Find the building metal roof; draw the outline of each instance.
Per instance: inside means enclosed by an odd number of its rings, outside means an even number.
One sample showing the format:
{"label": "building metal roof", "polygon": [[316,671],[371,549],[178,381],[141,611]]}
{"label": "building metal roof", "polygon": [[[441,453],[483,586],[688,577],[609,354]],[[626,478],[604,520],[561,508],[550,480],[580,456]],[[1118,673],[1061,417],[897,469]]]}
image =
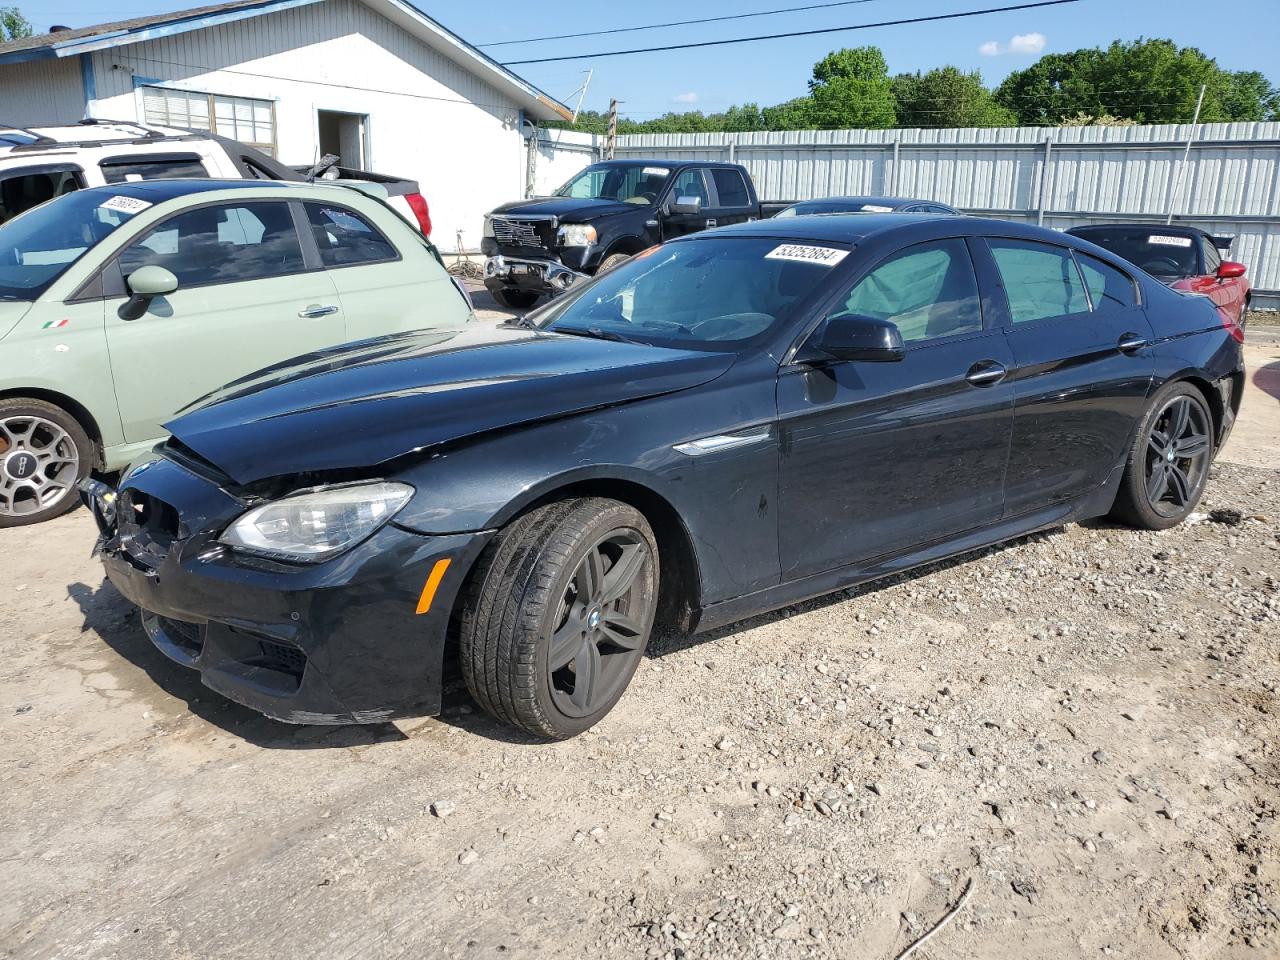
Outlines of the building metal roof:
{"label": "building metal roof", "polygon": [[[319,2],[326,0],[231,0],[223,3],[44,34],[0,43],[0,64],[67,57],[166,37]],[[405,0],[359,0],[367,6],[398,25],[456,63],[473,72],[512,97],[533,116],[540,119],[573,119],[570,109],[476,48]]]}

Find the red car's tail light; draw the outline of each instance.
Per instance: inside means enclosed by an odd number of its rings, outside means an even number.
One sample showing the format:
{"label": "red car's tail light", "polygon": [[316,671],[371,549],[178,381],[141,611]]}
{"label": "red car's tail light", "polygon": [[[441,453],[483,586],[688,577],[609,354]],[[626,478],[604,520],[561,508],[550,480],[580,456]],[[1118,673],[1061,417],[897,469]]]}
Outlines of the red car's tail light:
{"label": "red car's tail light", "polygon": [[414,214],[423,235],[429,238],[431,233],[432,227],[428,204],[423,196],[419,193],[410,193],[406,195],[406,199]]}

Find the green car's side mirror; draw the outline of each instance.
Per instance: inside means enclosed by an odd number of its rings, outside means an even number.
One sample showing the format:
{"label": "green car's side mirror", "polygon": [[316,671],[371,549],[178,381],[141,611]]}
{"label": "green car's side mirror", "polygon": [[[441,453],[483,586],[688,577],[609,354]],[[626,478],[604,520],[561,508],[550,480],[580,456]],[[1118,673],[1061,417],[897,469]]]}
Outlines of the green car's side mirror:
{"label": "green car's side mirror", "polygon": [[174,292],[178,287],[178,280],[172,272],[162,267],[151,265],[139,268],[129,275],[126,282],[131,293],[130,297],[119,309],[118,314],[120,318],[127,321],[137,319],[145,313],[154,298],[165,296]]}

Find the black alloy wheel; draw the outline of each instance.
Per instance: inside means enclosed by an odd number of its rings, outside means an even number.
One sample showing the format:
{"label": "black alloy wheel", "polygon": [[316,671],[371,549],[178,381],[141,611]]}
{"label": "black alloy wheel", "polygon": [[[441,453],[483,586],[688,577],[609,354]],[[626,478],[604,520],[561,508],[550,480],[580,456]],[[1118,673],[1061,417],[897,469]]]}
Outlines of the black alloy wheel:
{"label": "black alloy wheel", "polygon": [[467,686],[478,703],[494,717],[543,738],[562,739],[579,734],[601,720],[620,699],[642,659],[656,617],[659,588],[659,554],[655,537],[643,514],[628,505],[601,497],[559,501],[524,514],[498,533],[477,564],[460,612],[460,657]]}
{"label": "black alloy wheel", "polygon": [[1195,386],[1185,382],[1173,382],[1158,391],[1140,425],[1131,448],[1112,513],[1115,518],[1139,528],[1161,530],[1177,525],[1193,511],[1202,496],[1214,454],[1215,423],[1204,396]]}

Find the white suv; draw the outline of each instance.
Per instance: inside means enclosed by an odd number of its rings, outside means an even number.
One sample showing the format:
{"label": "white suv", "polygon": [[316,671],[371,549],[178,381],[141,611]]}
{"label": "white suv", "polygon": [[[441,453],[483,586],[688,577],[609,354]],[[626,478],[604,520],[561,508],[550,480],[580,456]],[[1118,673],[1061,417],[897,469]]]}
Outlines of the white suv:
{"label": "white suv", "polygon": [[90,119],[72,125],[32,128],[0,127],[0,223],[39,203],[84,187],[152,179],[197,178],[303,181],[313,179],[335,180],[383,200],[428,238],[431,230],[429,209],[415,182],[323,164],[303,174],[242,143],[207,133],[128,122]]}

